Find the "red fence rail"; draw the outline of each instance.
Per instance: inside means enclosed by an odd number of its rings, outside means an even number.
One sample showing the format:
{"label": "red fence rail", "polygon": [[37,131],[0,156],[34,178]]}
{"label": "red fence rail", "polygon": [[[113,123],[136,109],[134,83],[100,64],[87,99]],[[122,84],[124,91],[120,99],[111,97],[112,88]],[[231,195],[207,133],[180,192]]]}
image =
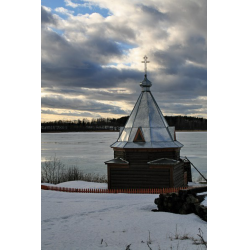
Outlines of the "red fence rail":
{"label": "red fence rail", "polygon": [[167,193],[178,192],[179,190],[188,189],[188,187],[167,188],[161,188],[135,189],[102,189],[86,188],[82,189],[76,188],[69,188],[63,187],[51,186],[41,185],[41,189],[45,190],[49,190],[65,192],[78,193],[120,193],[139,194],[156,194]]}

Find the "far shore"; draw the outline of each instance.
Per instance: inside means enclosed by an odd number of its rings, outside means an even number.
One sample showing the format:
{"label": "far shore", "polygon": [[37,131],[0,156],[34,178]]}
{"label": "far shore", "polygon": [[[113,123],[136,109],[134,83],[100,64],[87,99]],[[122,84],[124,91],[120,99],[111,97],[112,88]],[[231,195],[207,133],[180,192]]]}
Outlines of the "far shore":
{"label": "far shore", "polygon": [[[46,131],[47,132],[44,131],[40,133],[71,133],[86,132],[118,132],[120,131],[106,130],[90,130],[88,131],[49,131],[48,132]],[[176,132],[207,132],[207,130],[176,130]]]}

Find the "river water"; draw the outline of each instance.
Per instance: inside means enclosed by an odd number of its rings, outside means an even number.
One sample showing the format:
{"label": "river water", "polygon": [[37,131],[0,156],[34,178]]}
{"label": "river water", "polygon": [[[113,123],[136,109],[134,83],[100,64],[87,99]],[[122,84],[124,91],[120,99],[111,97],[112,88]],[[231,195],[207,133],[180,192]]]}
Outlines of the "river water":
{"label": "river water", "polygon": [[[107,168],[104,162],[113,159],[113,149],[109,146],[118,139],[119,132],[79,132],[75,133],[41,133],[41,165],[45,161],[51,160],[55,157],[59,159],[64,164],[67,166],[77,166],[86,173],[96,173],[102,175],[107,174]],[[177,140],[185,146],[181,149],[181,156],[187,156],[192,163],[196,166],[203,175],[207,176],[207,132],[176,132]],[[193,167],[192,170],[193,180],[196,180],[199,175]]]}

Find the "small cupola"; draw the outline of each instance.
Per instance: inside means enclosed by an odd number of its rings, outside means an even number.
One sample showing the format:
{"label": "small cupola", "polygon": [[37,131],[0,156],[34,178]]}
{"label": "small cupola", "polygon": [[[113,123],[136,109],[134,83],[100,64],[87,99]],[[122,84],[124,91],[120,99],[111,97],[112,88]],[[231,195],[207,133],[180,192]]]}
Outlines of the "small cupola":
{"label": "small cupola", "polygon": [[144,79],[140,84],[141,88],[142,86],[142,91],[150,91],[150,86],[151,88],[152,84],[147,78],[147,74],[146,73]]}

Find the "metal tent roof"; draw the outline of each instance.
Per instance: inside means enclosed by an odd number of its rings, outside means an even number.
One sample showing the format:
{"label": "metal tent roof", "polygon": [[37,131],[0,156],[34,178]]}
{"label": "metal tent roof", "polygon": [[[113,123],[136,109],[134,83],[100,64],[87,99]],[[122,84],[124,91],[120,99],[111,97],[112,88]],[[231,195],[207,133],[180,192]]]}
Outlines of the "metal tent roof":
{"label": "metal tent roof", "polygon": [[[151,82],[147,78],[147,74],[141,83],[142,91],[136,103],[124,128],[120,133],[117,141],[111,145],[111,147],[120,148],[179,148],[183,146],[181,143],[175,140],[173,131],[172,127],[169,127],[161,111],[152,94],[150,90]],[[142,132],[145,142],[134,142],[135,137],[139,127]]]}

